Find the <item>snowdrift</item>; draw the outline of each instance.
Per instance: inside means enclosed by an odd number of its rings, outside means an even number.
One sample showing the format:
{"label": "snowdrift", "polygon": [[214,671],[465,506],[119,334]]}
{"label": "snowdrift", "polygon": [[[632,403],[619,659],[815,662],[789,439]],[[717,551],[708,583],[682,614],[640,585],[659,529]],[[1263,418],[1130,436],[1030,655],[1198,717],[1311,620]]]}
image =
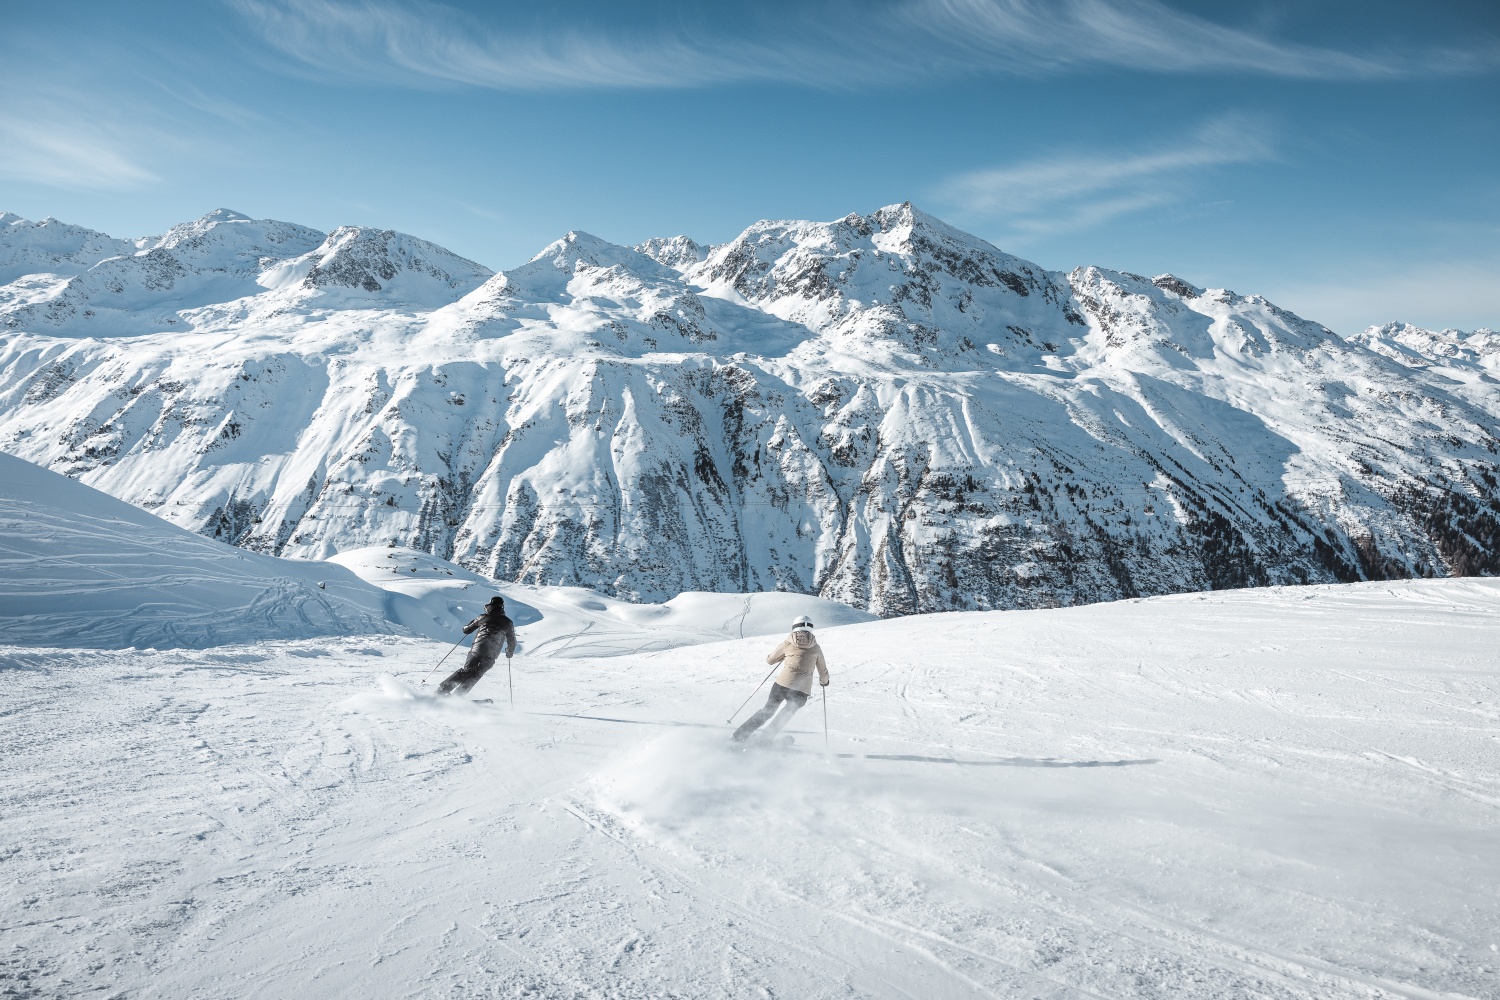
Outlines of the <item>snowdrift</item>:
{"label": "snowdrift", "polygon": [[200,648],[231,643],[398,631],[385,615],[386,594],[340,566],[287,560],[243,551],[174,526],[142,510],[21,459],[0,452],[0,644],[60,647],[119,648],[123,647]]}

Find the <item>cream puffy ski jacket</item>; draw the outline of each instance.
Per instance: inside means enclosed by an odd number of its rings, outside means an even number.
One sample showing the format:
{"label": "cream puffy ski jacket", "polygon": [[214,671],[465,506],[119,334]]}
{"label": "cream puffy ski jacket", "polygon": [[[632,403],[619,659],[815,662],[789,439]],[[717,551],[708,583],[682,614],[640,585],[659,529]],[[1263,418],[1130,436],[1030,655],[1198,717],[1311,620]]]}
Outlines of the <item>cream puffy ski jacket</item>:
{"label": "cream puffy ski jacket", "polygon": [[822,650],[811,632],[804,630],[796,630],[767,657],[767,664],[783,663],[775,681],[784,687],[807,694],[811,694],[813,670],[815,666],[822,682],[827,684],[829,676]]}

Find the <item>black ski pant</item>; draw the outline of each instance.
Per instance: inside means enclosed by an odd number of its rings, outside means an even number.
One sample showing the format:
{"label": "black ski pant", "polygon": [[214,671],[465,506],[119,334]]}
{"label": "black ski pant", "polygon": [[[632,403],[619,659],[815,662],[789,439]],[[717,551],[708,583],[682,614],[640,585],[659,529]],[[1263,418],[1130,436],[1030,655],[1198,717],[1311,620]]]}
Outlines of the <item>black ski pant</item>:
{"label": "black ski pant", "polygon": [[437,694],[467,693],[491,668],[499,657],[500,645],[482,644],[471,649],[462,667],[453,673],[440,684],[437,690]]}
{"label": "black ski pant", "polygon": [[765,725],[765,737],[774,737],[798,710],[806,704],[809,695],[773,682],[767,703],[740,726],[733,734],[734,741],[744,741],[756,730]]}

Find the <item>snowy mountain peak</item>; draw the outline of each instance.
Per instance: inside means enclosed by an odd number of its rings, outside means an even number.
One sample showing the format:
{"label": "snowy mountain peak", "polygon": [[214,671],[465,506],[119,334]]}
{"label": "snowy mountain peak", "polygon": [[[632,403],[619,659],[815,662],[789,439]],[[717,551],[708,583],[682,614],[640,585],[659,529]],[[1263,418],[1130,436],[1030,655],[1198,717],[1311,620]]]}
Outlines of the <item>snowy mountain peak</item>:
{"label": "snowy mountain peak", "polygon": [[489,269],[427,241],[391,230],[346,226],[334,230],[314,250],[267,270],[259,283],[269,289],[294,289],[303,294],[377,295],[383,299],[434,308],[451,303],[478,287],[494,273]]}
{"label": "snowy mountain peak", "polygon": [[33,222],[7,211],[0,222],[0,286],[34,274],[72,275],[81,273],[105,258],[134,252],[136,246],[130,241],[111,237],[89,229],[60,222],[50,217],[39,222]]}
{"label": "snowy mountain peak", "polygon": [[706,258],[710,248],[700,244],[683,234],[668,238],[652,238],[636,246],[635,250],[666,266],[681,271],[701,262]]}
{"label": "snowy mountain peak", "polygon": [[636,249],[615,244],[583,231],[572,231],[550,244],[525,264],[506,273],[508,287],[514,292],[522,290],[541,299],[549,299],[562,293],[575,276],[588,271],[607,271],[632,281],[681,283],[681,276],[678,272]]}
{"label": "snowy mountain peak", "polygon": [[24,233],[15,241],[22,267],[36,273],[36,257],[47,256],[51,276],[34,274],[0,288],[0,326],[11,329],[38,329],[93,336],[116,336],[185,328],[191,323],[183,313],[262,292],[257,282],[264,270],[316,247],[325,238],[317,230],[272,220],[254,220],[222,208],[154,237],[131,241],[115,240],[93,232],[59,224],[42,233]]}
{"label": "snowy mountain peak", "polygon": [[1142,371],[1175,370],[1221,356],[1258,359],[1284,351],[1308,352],[1336,340],[1338,350],[1344,343],[1319,324],[1305,320],[1259,296],[1240,296],[1226,289],[1200,289],[1167,273],[1150,279],[1140,275],[1088,265],[1068,274],[1069,284],[1091,331],[1089,353]]}
{"label": "snowy mountain peak", "polygon": [[[222,237],[245,243],[258,237],[276,244],[293,241],[313,247],[324,238],[324,233],[309,228],[271,220],[258,220],[222,207],[191,221],[175,225],[159,236],[141,238],[136,244],[141,252],[161,247],[169,249],[190,244],[216,232]],[[302,246],[290,252],[305,252],[307,246]]]}
{"label": "snowy mountain peak", "polygon": [[[269,265],[314,249],[327,237],[321,231],[302,226],[273,220],[259,220],[221,209],[189,222],[175,226],[159,236],[139,240],[136,257],[143,258],[169,251],[173,260],[187,270],[239,274],[251,282]],[[254,290],[248,284],[244,291],[250,294]]]}
{"label": "snowy mountain peak", "polygon": [[749,228],[734,241],[714,249],[700,267],[689,271],[701,280],[731,284],[739,294],[756,301],[792,294],[821,302],[854,299],[862,303],[912,303],[925,310],[945,277],[968,286],[1003,288],[1022,297],[1041,290],[1048,280],[1039,266],[1003,253],[984,241],[952,227],[906,203],[884,207],[868,216],[852,214],[833,223],[761,222]]}
{"label": "snowy mountain peak", "polygon": [[549,245],[527,263],[493,277],[434,322],[436,331],[456,327],[486,336],[502,336],[523,324],[539,333],[538,321],[555,331],[545,338],[548,350],[587,351],[640,356],[661,350],[679,350],[719,339],[700,299],[677,270],[636,249],[618,245],[576,230]]}
{"label": "snowy mountain peak", "polygon": [[600,268],[621,267],[631,270],[642,270],[655,276],[664,273],[660,263],[640,250],[615,244],[583,231],[571,231],[562,238],[550,244],[528,261],[528,265],[544,263],[560,271],[571,274],[581,265]]}
{"label": "snowy mountain peak", "polygon": [[1184,299],[1194,299],[1204,294],[1204,290],[1185,281],[1169,273],[1162,273],[1151,279],[1151,283],[1162,290],[1170,292]]}
{"label": "snowy mountain peak", "polygon": [[[942,220],[915,207],[911,201],[883,207],[862,220],[887,233],[913,232],[930,239],[939,239],[965,245],[977,244],[995,250],[991,245],[977,237],[951,226]],[[858,215],[850,219],[862,219]]]}
{"label": "snowy mountain peak", "polygon": [[993,367],[998,357],[1007,366],[1029,367],[1039,361],[1043,345],[1057,338],[1034,338],[1035,329],[1083,323],[1069,302],[1066,281],[1034,264],[1006,254],[980,239],[960,231],[904,202],[866,215],[851,214],[832,223],[759,222],[729,243],[712,249],[702,264],[686,269],[688,280],[714,291],[725,289],[765,311],[839,340],[841,349],[856,353],[872,364],[962,370]]}
{"label": "snowy mountain peak", "polygon": [[207,213],[195,220],[173,226],[169,232],[194,232],[199,233],[207,231],[217,225],[225,223],[250,223],[258,221],[251,217],[227,208],[218,208]]}
{"label": "snowy mountain peak", "polygon": [[1409,367],[1422,368],[1431,366],[1465,369],[1500,377],[1500,333],[1483,327],[1470,332],[1453,329],[1438,331],[1426,330],[1403,321],[1374,327],[1350,337],[1350,341]]}

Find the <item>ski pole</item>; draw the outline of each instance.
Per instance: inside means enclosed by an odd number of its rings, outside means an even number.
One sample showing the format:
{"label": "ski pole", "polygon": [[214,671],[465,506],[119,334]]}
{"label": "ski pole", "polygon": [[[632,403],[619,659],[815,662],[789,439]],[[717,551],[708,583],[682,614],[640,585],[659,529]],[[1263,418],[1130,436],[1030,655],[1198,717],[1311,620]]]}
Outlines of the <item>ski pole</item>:
{"label": "ski pole", "polygon": [[510,707],[514,708],[513,683],[513,677],[511,668],[512,658],[510,654],[507,654],[507,671],[510,703]]}
{"label": "ski pole", "polygon": [[459,645],[464,641],[462,637],[454,645],[434,667],[423,679],[422,685],[425,685],[432,674],[437,670],[453,651],[457,649]]}
{"label": "ski pole", "polygon": [[746,706],[759,690],[778,668],[779,664],[772,667],[772,669],[766,676],[757,686],[750,696],[736,709],[726,721],[726,725]]}
{"label": "ski pole", "polygon": [[827,716],[827,707],[826,692],[827,684],[822,684],[822,696],[823,718],[825,734],[825,754],[829,746]]}

